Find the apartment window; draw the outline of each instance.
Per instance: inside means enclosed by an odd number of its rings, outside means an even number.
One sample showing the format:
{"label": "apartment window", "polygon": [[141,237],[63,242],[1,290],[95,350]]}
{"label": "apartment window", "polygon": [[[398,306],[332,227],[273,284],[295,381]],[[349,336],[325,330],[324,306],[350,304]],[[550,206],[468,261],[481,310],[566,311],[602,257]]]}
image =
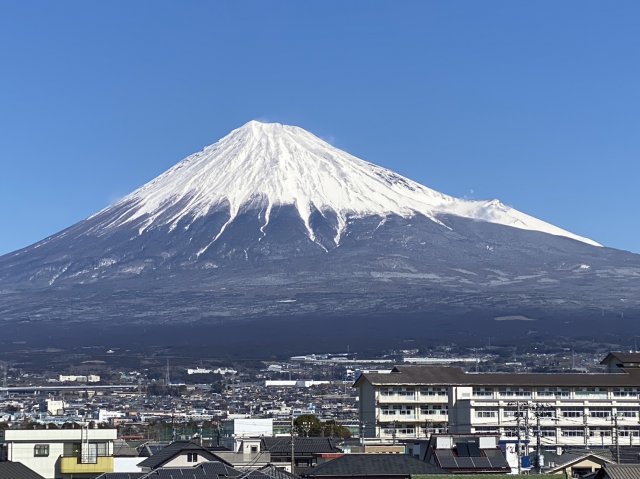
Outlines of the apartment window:
{"label": "apartment window", "polygon": [[618,408],[617,411],[618,416],[624,417],[627,418],[633,418],[637,417],[638,413],[637,411],[632,409]]}
{"label": "apartment window", "polygon": [[621,428],[620,431],[620,436],[627,437],[631,437],[629,436],[635,437],[639,437],[640,435],[640,430],[636,429],[631,429]]}
{"label": "apartment window", "polygon": [[36,444],[34,447],[34,457],[48,457],[49,455],[49,445],[47,444]]}
{"label": "apartment window", "polygon": [[611,436],[611,430],[607,429],[594,429],[592,427],[589,431],[589,435],[592,437],[607,437]]}
{"label": "apartment window", "polygon": [[542,428],[540,431],[541,438],[542,437],[554,437],[556,436],[556,432],[555,429],[548,429]]}
{"label": "apartment window", "polygon": [[446,389],[442,388],[424,388],[420,389],[420,395],[431,396],[444,396],[448,395]]}
{"label": "apartment window", "polygon": [[634,388],[618,388],[613,390],[613,393],[614,397],[630,397],[634,398],[638,397],[638,390]]}
{"label": "apartment window", "polygon": [[591,410],[590,412],[590,416],[596,418],[609,418],[611,415],[611,410]]}
{"label": "apartment window", "polygon": [[542,390],[538,390],[536,393],[537,397],[551,397],[551,398],[555,397],[556,392],[554,391],[556,390],[543,389]]}
{"label": "apartment window", "polygon": [[586,397],[603,398],[607,398],[607,390],[600,388],[582,388],[580,389],[576,389],[575,392],[576,397]]}
{"label": "apartment window", "polygon": [[582,429],[562,429],[560,434],[564,437],[583,437],[584,435],[584,430]]}
{"label": "apartment window", "polygon": [[473,389],[473,393],[472,393],[474,397],[482,398],[483,397],[493,397],[493,389],[491,388],[482,388],[474,387]]}
{"label": "apartment window", "polygon": [[561,413],[562,417],[571,417],[575,418],[580,417],[583,415],[583,409],[581,408],[565,408],[561,410]]}
{"label": "apartment window", "polygon": [[397,393],[395,393],[399,396],[409,397],[413,397],[415,393],[414,390],[400,390],[402,391],[397,391]]}
{"label": "apartment window", "polygon": [[187,462],[197,462],[198,458],[198,454],[196,453],[187,453]]}
{"label": "apartment window", "polygon": [[497,417],[497,412],[495,409],[481,408],[477,408],[475,411],[476,417],[481,418],[493,418]]}
{"label": "apartment window", "polygon": [[531,398],[531,390],[527,389],[519,389],[503,388],[499,390],[499,395],[503,397],[510,397]]}
{"label": "apartment window", "polygon": [[493,426],[476,426],[474,429],[476,433],[493,434],[499,434],[499,430],[497,427]]}

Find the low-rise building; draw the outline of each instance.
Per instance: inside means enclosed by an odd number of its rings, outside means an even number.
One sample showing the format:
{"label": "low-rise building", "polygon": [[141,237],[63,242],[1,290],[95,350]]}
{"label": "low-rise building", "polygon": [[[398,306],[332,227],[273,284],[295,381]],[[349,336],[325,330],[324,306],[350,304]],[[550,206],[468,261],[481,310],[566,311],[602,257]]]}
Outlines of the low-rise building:
{"label": "low-rise building", "polygon": [[99,473],[112,472],[114,468],[113,457],[113,443],[117,436],[117,431],[113,429],[90,429],[85,427],[77,429],[11,429],[0,431],[0,446],[3,450],[2,454],[8,461],[19,462],[26,466],[46,479],[65,479],[73,477],[74,479],[94,477]]}
{"label": "low-rise building", "polygon": [[537,444],[538,437],[542,447],[570,446],[640,445],[640,353],[611,353],[601,362],[608,370],[603,373],[573,373],[551,374],[515,373],[474,373],[451,367],[425,366],[397,366],[388,373],[365,373],[354,383],[359,390],[359,405],[363,436],[387,441],[428,437],[432,432],[472,433],[496,434],[505,440],[521,437],[523,443]]}

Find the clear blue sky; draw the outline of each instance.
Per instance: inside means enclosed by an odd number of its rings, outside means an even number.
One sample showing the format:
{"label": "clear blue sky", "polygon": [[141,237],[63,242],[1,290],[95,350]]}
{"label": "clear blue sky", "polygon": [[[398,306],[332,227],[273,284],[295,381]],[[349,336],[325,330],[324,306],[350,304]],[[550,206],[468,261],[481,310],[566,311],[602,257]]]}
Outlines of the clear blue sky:
{"label": "clear blue sky", "polygon": [[430,187],[460,197],[497,198],[518,209],[609,246],[640,252],[639,186],[640,173],[640,1],[597,1],[461,1],[257,1],[48,1],[0,0],[0,254],[23,247],[86,217],[165,170],[185,156],[214,141],[252,118],[300,125],[359,157],[395,170]]}

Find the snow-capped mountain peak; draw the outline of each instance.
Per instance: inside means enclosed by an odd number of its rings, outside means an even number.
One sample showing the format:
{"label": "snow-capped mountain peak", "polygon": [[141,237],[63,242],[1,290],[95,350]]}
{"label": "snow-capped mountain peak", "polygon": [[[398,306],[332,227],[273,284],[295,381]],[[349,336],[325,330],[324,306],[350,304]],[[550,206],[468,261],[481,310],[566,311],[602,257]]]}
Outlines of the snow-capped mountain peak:
{"label": "snow-capped mountain peak", "polygon": [[300,127],[250,121],[213,144],[186,158],[153,180],[106,209],[126,207],[126,212],[104,224],[99,225],[99,229],[109,229],[136,221],[140,234],[149,228],[168,226],[173,229],[182,221],[192,221],[223,208],[229,209],[227,222],[212,236],[212,245],[245,208],[251,206],[261,210],[262,234],[266,231],[274,206],[293,205],[306,226],[309,238],[315,241],[316,234],[309,220],[313,212],[332,213],[336,219],[334,243],[338,245],[345,230],[348,218],[375,215],[383,217],[390,215],[409,217],[420,214],[440,223],[439,215],[448,214],[567,237],[599,247],[597,242],[576,235],[513,209],[497,201],[468,201],[445,195],[386,169],[367,162],[338,149]]}

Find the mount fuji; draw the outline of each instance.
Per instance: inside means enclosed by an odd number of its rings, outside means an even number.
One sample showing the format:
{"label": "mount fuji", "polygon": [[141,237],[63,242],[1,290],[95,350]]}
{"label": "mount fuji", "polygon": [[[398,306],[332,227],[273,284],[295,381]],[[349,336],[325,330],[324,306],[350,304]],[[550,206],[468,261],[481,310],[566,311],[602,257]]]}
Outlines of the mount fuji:
{"label": "mount fuji", "polygon": [[94,215],[31,246],[0,257],[0,323],[13,341],[37,329],[51,340],[87,329],[108,343],[137,327],[154,341],[194,343],[193,330],[212,331],[197,340],[219,336],[263,345],[268,334],[270,347],[280,349],[290,344],[286,336],[316,330],[314,342],[330,348],[340,344],[381,344],[441,338],[474,338],[480,331],[493,336],[610,334],[613,338],[637,329],[640,306],[640,256],[609,248],[511,208],[497,200],[471,201],[448,196],[342,151],[299,127],[251,121]]}

